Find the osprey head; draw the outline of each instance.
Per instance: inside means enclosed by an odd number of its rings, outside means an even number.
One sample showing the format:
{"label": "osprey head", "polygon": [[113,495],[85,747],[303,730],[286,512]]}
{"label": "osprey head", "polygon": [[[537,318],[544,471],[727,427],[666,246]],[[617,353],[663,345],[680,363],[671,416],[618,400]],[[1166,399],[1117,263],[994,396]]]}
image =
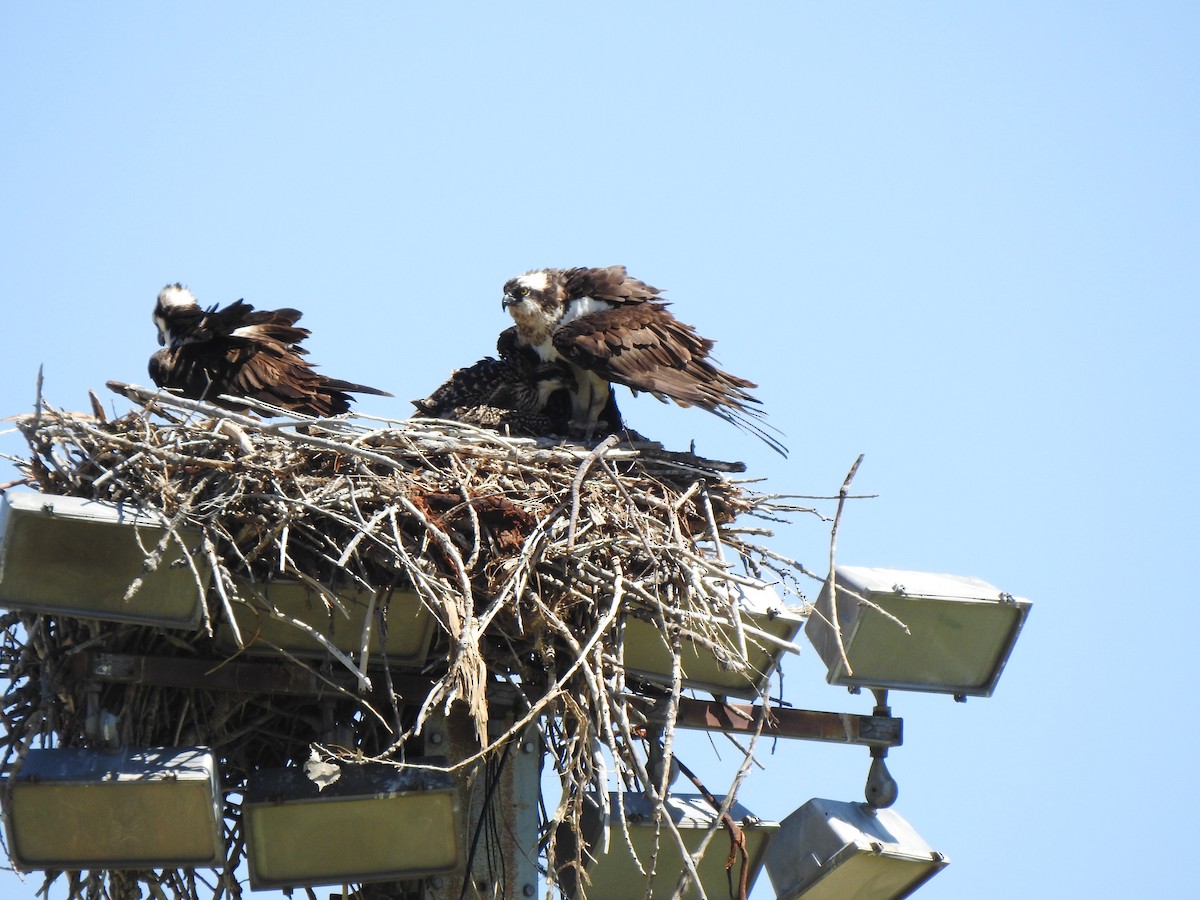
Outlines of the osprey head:
{"label": "osprey head", "polygon": [[556,280],[552,278],[549,270],[536,270],[511,279],[505,284],[502,308],[509,310],[514,317],[521,315],[527,316],[536,307],[549,311],[556,307],[561,307],[561,292]]}
{"label": "osprey head", "polygon": [[199,312],[199,306],[195,298],[190,291],[179,283],[167,284],[160,292],[157,299],[152,318],[158,331],[158,342],[160,346],[165,346],[170,336],[169,320],[181,312],[192,313]]}
{"label": "osprey head", "polygon": [[509,312],[521,332],[525,335],[546,333],[560,321],[565,311],[563,288],[562,283],[555,270],[535,270],[511,279],[505,284],[502,308]]}

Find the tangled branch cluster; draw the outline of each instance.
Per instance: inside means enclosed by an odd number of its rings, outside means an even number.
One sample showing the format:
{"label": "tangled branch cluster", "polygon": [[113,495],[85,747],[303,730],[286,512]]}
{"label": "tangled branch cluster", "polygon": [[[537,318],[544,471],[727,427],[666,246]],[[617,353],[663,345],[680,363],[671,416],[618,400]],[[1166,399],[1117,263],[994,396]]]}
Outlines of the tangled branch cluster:
{"label": "tangled branch cluster", "polygon": [[[464,710],[474,725],[480,751],[454,767],[477,766],[530,726],[538,728],[564,787],[544,826],[543,848],[551,879],[573,877],[582,859],[580,833],[590,795],[607,815],[607,783],[663,797],[674,725],[670,707],[683,689],[682,646],[703,647],[754,685],[762,682],[747,660],[747,646],[781,642],[741,620],[736,587],[764,579],[798,595],[803,567],[755,542],[769,530],[740,524],[750,517],[771,521],[809,509],[784,496],[757,493],[730,477],[740,467],[610,438],[595,448],[552,444],[436,420],[298,419],[267,421],[124,385],[115,387],[136,405],[119,418],[59,411],[44,402],[17,422],[31,453],[16,461],[32,485],[42,492],[132,503],[160,511],[176,529],[197,528],[204,535],[198,555],[212,570],[211,589],[197,579],[205,616],[195,633],[13,612],[3,622],[5,765],[10,768],[33,745],[85,746],[95,738],[87,720],[98,708],[115,712],[122,742],[133,745],[207,744],[217,751],[231,796],[257,768],[303,764],[315,748],[332,762],[401,761],[433,716]],[[366,620],[358,652],[340,650],[318,630],[311,635],[329,651],[319,660],[279,652],[274,662],[299,668],[329,687],[333,701],[250,692],[227,693],[150,684],[88,685],[73,663],[86,650],[223,662],[214,636],[226,626],[244,647],[257,637],[237,627],[239,604],[295,624],[284,611],[263,604],[261,588],[280,578],[312,584],[336,620],[339,600],[331,585],[366,590],[379,601]],[[124,897],[138,878],[158,897],[240,896],[233,871],[244,854],[237,802],[227,807],[227,868],[204,882],[193,872],[70,874],[68,898]],[[401,696],[385,657],[369,650],[370,629],[388,629],[388,599],[396,591],[417,595],[436,622],[432,647],[419,673],[429,684],[423,696]],[[673,662],[659,683],[640,682],[624,669],[624,627],[635,618],[657,626]],[[668,706],[667,716],[648,726],[640,701],[649,696]],[[487,728],[504,714],[506,728]]]}

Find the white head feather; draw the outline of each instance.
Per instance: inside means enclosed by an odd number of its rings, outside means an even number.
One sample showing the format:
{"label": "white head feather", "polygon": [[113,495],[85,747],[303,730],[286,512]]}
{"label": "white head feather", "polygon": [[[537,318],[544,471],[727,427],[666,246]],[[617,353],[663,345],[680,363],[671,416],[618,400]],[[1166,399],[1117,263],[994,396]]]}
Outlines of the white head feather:
{"label": "white head feather", "polygon": [[197,300],[189,289],[177,283],[164,286],[158,297],[158,303],[164,308],[188,308],[198,306]]}
{"label": "white head feather", "polygon": [[545,291],[549,284],[549,276],[547,272],[543,271],[536,271],[524,274],[518,277],[517,281],[521,286],[529,288],[532,291]]}

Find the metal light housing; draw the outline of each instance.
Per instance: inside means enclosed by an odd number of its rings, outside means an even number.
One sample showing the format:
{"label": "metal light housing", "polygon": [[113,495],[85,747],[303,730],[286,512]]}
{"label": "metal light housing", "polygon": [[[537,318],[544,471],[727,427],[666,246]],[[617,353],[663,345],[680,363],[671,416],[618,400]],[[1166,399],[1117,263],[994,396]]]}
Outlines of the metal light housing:
{"label": "metal light housing", "polygon": [[15,867],[24,870],[221,867],[225,861],[222,833],[222,802],[215,756],[205,748],[149,748],[107,752],[75,748],[30,750],[16,773],[6,778],[4,816],[9,851]]}
{"label": "metal light housing", "polygon": [[[991,696],[1031,607],[1030,601],[1012,596],[978,578],[884,568],[837,566],[833,584],[827,579],[805,630],[828,669],[827,682],[838,685],[944,693],[960,696]],[[907,631],[869,604],[874,604],[907,627]],[[834,622],[840,630],[843,658]]]}
{"label": "metal light housing", "polygon": [[340,777],[322,788],[297,768],[262,770],[249,778],[243,805],[250,883],[253,890],[334,884],[400,880],[452,872],[461,866],[459,793],[453,779],[441,770],[416,767],[420,764],[444,764],[444,760],[413,760],[404,768],[379,763],[340,767]]}
{"label": "metal light housing", "polygon": [[196,628],[201,619],[202,599],[210,578],[209,565],[193,557],[201,541],[201,533],[195,528],[176,528],[177,539],[169,538],[155,564],[155,551],[169,529],[163,514],[126,504],[26,492],[9,492],[0,497],[0,608],[186,629]]}
{"label": "metal light housing", "polygon": [[[230,604],[246,650],[272,652],[277,647],[299,656],[319,656],[328,652],[308,629],[318,632],[340,651],[353,654],[362,650],[362,638],[367,616],[371,615],[371,630],[367,646],[371,658],[395,667],[419,667],[425,662],[436,622],[432,614],[416,592],[396,590],[371,591],[357,586],[318,587],[298,580],[278,579],[260,583],[235,580],[235,586],[242,601]],[[222,621],[217,630],[217,647],[231,654],[239,649],[230,623]],[[287,617],[281,619],[272,609]]]}
{"label": "metal light housing", "polygon": [[892,809],[873,809],[866,804],[812,799],[782,821],[766,853],[765,865],[778,900],[892,900],[909,896],[949,863],[947,857],[931,849],[902,817]]}
{"label": "metal light housing", "polygon": [[[610,813],[607,836],[603,835],[600,811],[593,798],[585,808],[583,832],[588,845],[584,855],[587,879],[583,890],[587,897],[608,900],[642,900],[671,897],[684,867],[677,842],[664,825],[656,829],[652,802],[642,793],[609,793]],[[695,851],[716,818],[716,811],[701,795],[671,794],[665,802],[665,811],[678,829],[690,854]],[[726,869],[730,845],[724,826],[716,823],[717,832],[696,867],[706,897],[729,897],[730,878],[737,886],[742,859],[738,856],[731,871]],[[779,827],[778,823],[760,821],[736,800],[728,812],[745,834],[747,850],[747,889],[752,891],[769,844]],[[567,897],[579,896],[573,869],[560,867],[570,861],[572,845],[567,828],[559,828],[558,855],[560,885]],[[654,856],[657,829],[657,850],[652,891],[647,894],[647,877],[643,872]],[[700,896],[693,883],[681,896],[691,899]],[[619,816],[623,807],[625,818],[623,825]],[[630,845],[638,856],[635,861]],[[602,850],[607,840],[607,853]]]}
{"label": "metal light housing", "polygon": [[[772,588],[766,585],[748,586],[732,585],[743,629],[746,666],[736,665],[742,658],[736,625],[728,615],[719,615],[713,623],[684,621],[688,627],[712,641],[715,648],[681,635],[682,687],[709,692],[717,696],[758,697],[764,690],[781,657],[804,623],[803,616],[785,606]],[[633,615],[626,619],[624,643],[624,664],[627,672],[654,682],[668,685],[672,684],[672,657],[669,644],[657,623]],[[778,639],[774,642],[755,632],[760,632]]]}

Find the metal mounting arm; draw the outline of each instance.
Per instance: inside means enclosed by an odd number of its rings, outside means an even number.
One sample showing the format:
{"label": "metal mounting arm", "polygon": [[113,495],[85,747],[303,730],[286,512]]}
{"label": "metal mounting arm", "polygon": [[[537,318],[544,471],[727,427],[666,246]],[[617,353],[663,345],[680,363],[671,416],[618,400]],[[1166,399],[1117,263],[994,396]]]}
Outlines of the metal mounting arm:
{"label": "metal mounting arm", "polygon": [[[737,733],[752,733],[758,730],[758,721],[764,716],[761,733],[768,736],[857,745],[886,749],[902,744],[903,720],[886,715],[866,715],[806,710],[782,707],[740,704],[679,698],[676,727]],[[661,721],[663,714],[654,709],[648,714],[651,721]]]}

